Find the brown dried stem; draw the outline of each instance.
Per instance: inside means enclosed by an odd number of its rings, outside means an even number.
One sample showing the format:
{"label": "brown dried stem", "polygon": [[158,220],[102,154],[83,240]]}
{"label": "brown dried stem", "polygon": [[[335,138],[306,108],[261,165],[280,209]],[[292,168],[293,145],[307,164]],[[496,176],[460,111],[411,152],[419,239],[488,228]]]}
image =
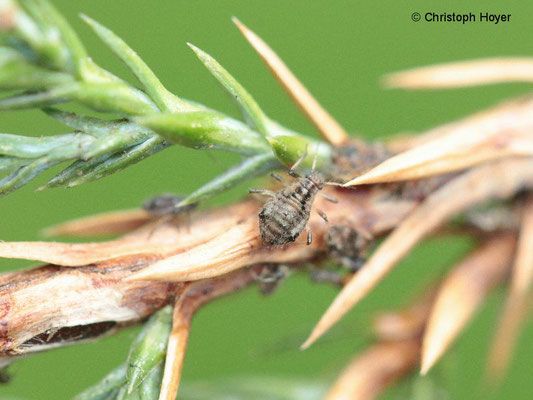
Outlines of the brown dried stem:
{"label": "brown dried stem", "polygon": [[254,276],[257,272],[257,267],[255,271],[243,270],[214,279],[195,282],[187,284],[186,288],[175,304],[172,330],[169,337],[164,373],[160,396],[160,400],[174,400],[177,394],[190,330],[190,326],[193,315],[201,306],[214,299],[233,292],[242,288],[253,282]]}
{"label": "brown dried stem", "polygon": [[327,395],[325,400],[370,400],[375,398],[388,386],[403,376],[417,365],[419,360],[420,342],[416,338],[402,341],[384,342],[376,344],[354,359],[337,380]]}
{"label": "brown dried stem", "polygon": [[[283,263],[289,261],[296,263],[308,262],[323,256],[325,249],[323,237],[328,225],[313,212],[311,223],[315,232],[314,245],[308,246],[299,242],[285,248],[246,247],[250,231],[257,235],[257,214],[261,206],[259,202],[249,200],[221,209],[199,212],[191,216],[170,221],[149,223],[121,238],[107,242],[74,244],[38,242],[0,243],[0,256],[43,261],[53,264],[0,276],[0,355],[7,358],[52,347],[56,347],[98,336],[113,329],[139,322],[164,305],[179,298],[187,284],[149,279],[135,280],[127,279],[135,274],[174,257],[199,257],[197,261],[212,260],[224,256],[212,245],[233,229],[242,230],[243,235],[224,245],[248,251],[241,252],[229,251],[227,266],[203,264],[201,276],[222,276],[230,278],[234,275],[224,275],[228,270],[264,262]],[[377,236],[384,234],[401,221],[416,206],[416,199],[409,190],[419,191],[416,187],[407,189],[403,198],[388,195],[390,189],[377,187],[372,190],[357,190],[329,188],[330,194],[339,199],[339,204],[335,205],[318,199],[316,205],[329,214],[331,223],[347,224],[358,231],[369,232]],[[64,225],[68,227],[76,226],[75,233],[94,232],[94,220],[88,220],[87,229],[80,223]],[[183,280],[183,270],[180,265],[175,265],[176,271],[168,271],[168,279]],[[113,216],[102,220],[104,226],[113,226]],[[62,233],[68,233],[68,229],[60,226]],[[124,223],[124,219],[119,215],[118,220]]]}
{"label": "brown dried stem", "polygon": [[505,198],[511,196],[521,189],[533,185],[533,161],[528,159],[522,160],[518,159],[499,162],[476,168],[459,176],[433,193],[403,221],[399,225],[387,238],[365,265],[351,280],[343,289],[322,317],[302,347],[306,348],[310,345],[330,328],[345,314],[377,285],[395,265],[405,255],[427,234],[441,225],[454,215],[477,203],[492,198]]}

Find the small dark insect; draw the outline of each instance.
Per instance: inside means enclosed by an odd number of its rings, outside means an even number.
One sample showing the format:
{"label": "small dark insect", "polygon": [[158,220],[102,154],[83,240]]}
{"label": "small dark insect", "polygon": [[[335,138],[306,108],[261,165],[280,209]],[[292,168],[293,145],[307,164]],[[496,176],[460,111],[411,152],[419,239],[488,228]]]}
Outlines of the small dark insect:
{"label": "small dark insect", "polygon": [[366,258],[371,242],[371,238],[365,236],[359,233],[347,225],[337,225],[329,228],[325,238],[326,244],[328,248],[328,254],[334,259],[342,264],[351,272],[355,272],[361,268],[365,262]]}
{"label": "small dark insect", "polygon": [[337,270],[323,269],[314,269],[310,271],[310,278],[312,282],[321,283],[329,283],[335,286],[342,287],[344,283],[345,274],[344,274]]}
{"label": "small dark insect", "polygon": [[7,367],[3,368],[0,368],[0,384],[4,384],[9,382],[11,379],[11,377],[7,371]]}
{"label": "small dark insect", "polygon": [[[288,172],[288,174],[298,179],[277,192],[273,192],[268,190],[254,189],[250,189],[250,193],[256,193],[268,196],[270,197],[259,214],[259,229],[263,242],[267,245],[283,245],[295,241],[306,227],[314,200],[318,192],[327,184],[321,174],[314,172],[314,165],[311,173],[305,177],[301,177],[293,170],[300,164],[307,154],[305,153]],[[312,240],[312,233],[309,227],[307,229],[307,245],[311,244]],[[327,217],[323,212],[318,211],[319,215],[327,222]],[[333,202],[337,202],[336,200],[323,196]],[[274,178],[280,180],[277,175],[273,175]]]}
{"label": "small dark insect", "polygon": [[153,215],[158,217],[170,215],[176,215],[185,212],[189,212],[194,210],[198,205],[198,203],[194,203],[189,205],[179,206],[177,205],[185,198],[171,194],[163,194],[151,198],[144,202],[143,207],[144,210]]}
{"label": "small dark insect", "polygon": [[259,286],[260,292],[264,295],[268,295],[274,292],[277,288],[290,273],[291,272],[289,267],[285,265],[273,264],[266,264],[256,276],[254,277],[257,282]]}

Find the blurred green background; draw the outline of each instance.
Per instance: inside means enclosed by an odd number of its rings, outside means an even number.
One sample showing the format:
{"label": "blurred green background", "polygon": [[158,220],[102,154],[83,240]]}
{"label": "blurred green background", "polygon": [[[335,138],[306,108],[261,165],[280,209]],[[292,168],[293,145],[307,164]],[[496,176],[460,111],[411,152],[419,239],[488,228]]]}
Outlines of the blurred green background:
{"label": "blurred green background", "polygon": [[[447,1],[445,5],[421,0],[408,2],[277,0],[260,1],[238,0],[139,0],[87,1],[57,0],[53,1],[75,27],[97,62],[129,80],[131,76],[77,16],[81,11],[114,30],[140,53],[171,91],[237,117],[239,113],[185,44],[190,41],[218,59],[254,96],[269,115],[295,130],[317,134],[287,97],[229,20],[234,14],[266,40],[334,116],[352,133],[371,140],[400,132],[421,131],[490,106],[501,99],[527,93],[530,88],[520,84],[453,90],[414,92],[381,89],[379,80],[385,73],[433,63],[498,56],[527,56],[533,54],[533,2]],[[183,388],[193,381],[254,376],[267,376],[331,381],[349,359],[369,343],[369,317],[373,311],[401,306],[449,268],[471,245],[460,239],[432,240],[417,248],[386,280],[325,338],[304,353],[297,349],[336,293],[329,287],[311,284],[305,276],[293,277],[271,297],[261,297],[254,288],[221,300],[201,311],[195,319],[183,377]],[[127,170],[96,182],[70,189],[53,189],[37,193],[33,192],[58,170],[52,171],[0,201],[0,240],[39,240],[39,229],[62,221],[108,210],[135,207],[149,196],[163,192],[188,193],[236,161],[235,157],[216,152],[213,158],[202,152],[173,147]],[[103,341],[40,354],[13,364],[13,383],[0,387],[0,399],[16,396],[33,400],[66,399],[96,381],[125,359],[130,342],[138,330],[132,329]],[[451,399],[486,398],[488,392],[481,387],[486,352],[503,295],[496,292],[448,355],[425,379],[446,388]],[[528,326],[522,337],[507,382],[491,398],[530,399],[533,386],[531,382],[533,347],[533,326]],[[66,132],[65,128],[35,110],[0,114],[0,132],[39,135]],[[496,25],[478,22],[469,24],[413,22],[410,16],[413,11],[512,13],[511,22]],[[210,203],[223,204],[246,195],[246,187],[240,186]],[[390,398],[410,397],[412,380],[386,394]],[[31,265],[20,261],[1,260],[1,272]]]}

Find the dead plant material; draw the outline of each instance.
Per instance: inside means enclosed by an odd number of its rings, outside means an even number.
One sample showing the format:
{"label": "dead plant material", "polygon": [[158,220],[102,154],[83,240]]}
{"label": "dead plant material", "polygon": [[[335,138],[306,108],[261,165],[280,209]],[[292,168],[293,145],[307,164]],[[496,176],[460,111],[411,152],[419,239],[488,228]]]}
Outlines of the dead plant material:
{"label": "dead plant material", "polygon": [[373,331],[382,341],[400,341],[419,337],[424,329],[434,303],[436,292],[435,288],[431,288],[424,293],[419,299],[405,309],[400,311],[384,312],[378,314],[374,317],[373,324]]}
{"label": "dead plant material", "polygon": [[420,351],[420,341],[415,339],[401,341],[385,342],[376,344],[355,358],[339,377],[326,396],[326,400],[369,400],[374,399],[379,395],[391,384],[404,376],[418,364]]}
{"label": "dead plant material", "polygon": [[507,198],[522,189],[533,186],[533,161],[529,159],[518,159],[498,162],[476,168],[457,177],[433,193],[405,219],[400,224],[387,238],[362,268],[343,289],[322,317],[302,347],[306,348],[322,335],[379,283],[403,256],[407,254],[423,237],[441,225],[454,215],[477,203],[493,198]]}
{"label": "dead plant material", "polygon": [[236,291],[248,285],[254,281],[254,275],[257,269],[253,271],[249,270],[241,270],[234,273],[225,275],[216,279],[194,282],[187,284],[181,295],[176,302],[174,310],[173,325],[169,338],[163,378],[159,400],[174,400],[177,394],[190,330],[191,321],[194,314],[200,307],[214,299]]}
{"label": "dead plant material", "polygon": [[[161,223],[153,221],[121,238],[101,243],[85,243],[75,244],[38,242],[0,243],[0,256],[43,261],[55,264],[0,275],[0,363],[6,364],[15,357],[34,352],[99,337],[120,328],[139,322],[168,303],[180,298],[188,283],[171,283],[167,280],[184,280],[210,276],[230,280],[249,270],[241,268],[233,274],[227,271],[259,263],[264,260],[279,264],[289,260],[294,263],[304,263],[323,257],[326,249],[323,236],[329,225],[319,218],[311,221],[315,232],[315,239],[311,247],[299,242],[285,248],[250,247],[250,234],[258,236],[258,214],[261,204],[255,201],[245,201],[226,208],[194,213],[188,221],[178,219]],[[340,220],[357,231],[370,232],[376,236],[383,235],[399,223],[418,203],[407,191],[405,197],[391,196],[388,187],[377,187],[372,190],[356,190],[329,187],[328,192],[339,200],[338,205],[318,199],[317,206],[327,211],[332,223]],[[182,270],[181,264],[174,264],[175,271],[156,272],[165,280],[154,280],[151,267],[174,257],[201,257],[212,261],[218,257],[224,257],[225,246],[232,246],[242,251],[228,255],[232,261],[225,266],[204,264],[200,270]],[[134,274],[149,270],[152,277],[144,275],[142,280]],[[82,223],[77,222],[76,232],[87,231]],[[221,241],[226,235],[235,235],[228,244]],[[86,219],[88,228],[94,229],[94,220]],[[254,278],[258,274],[252,270]]]}
{"label": "dead plant material", "polygon": [[457,122],[433,130],[427,133],[410,145],[414,147],[388,159],[364,174],[353,179],[344,185],[347,186],[415,179],[461,170],[489,161],[514,156],[533,156],[533,140],[530,133],[533,128],[533,96],[525,99],[506,102],[490,110],[480,113]]}
{"label": "dead plant material", "polygon": [[487,374],[491,382],[500,382],[504,375],[510,363],[515,345],[518,339],[521,327],[528,314],[529,301],[533,276],[533,199],[529,196],[522,212],[522,225],[518,242],[518,247],[515,262],[512,270],[509,294],[503,308],[502,312],[489,354],[487,369]]}
{"label": "dead plant material", "polygon": [[334,120],[328,112],[322,107],[305,87],[294,75],[286,65],[272,49],[259,37],[237,19],[233,18],[234,22],[250,44],[256,51],[284,88],[305,114],[323,135],[326,140],[335,145],[340,145],[347,142],[351,139],[338,122]]}
{"label": "dead plant material", "polygon": [[512,256],[515,249],[516,236],[512,234],[502,234],[489,240],[458,264],[446,277],[440,288],[424,334],[422,350],[421,373],[425,375],[445,352],[471,319],[491,289],[502,282],[510,270]]}
{"label": "dead plant material", "polygon": [[16,10],[14,4],[9,1],[4,1],[0,3],[0,31],[8,31],[15,28]]}
{"label": "dead plant material", "polygon": [[[329,226],[342,223],[351,226],[356,232],[365,232],[365,235],[380,236],[398,223],[412,208],[415,204],[414,200],[395,201],[391,198],[381,197],[384,193],[379,191],[356,192],[332,187],[324,189],[325,193],[337,199],[339,203],[335,204],[318,197],[312,207],[323,211],[328,215],[329,225],[313,210],[309,223],[313,231],[314,237],[313,244],[306,246],[304,234],[293,245],[272,247],[264,245],[259,233],[257,216],[260,206],[225,232],[189,250],[164,259],[133,275],[130,279],[155,279],[175,281],[188,281],[217,276],[245,266],[260,263],[301,263],[323,254],[326,249],[324,237]],[[353,210],[349,215],[345,214],[348,209]]]}
{"label": "dead plant material", "polygon": [[470,61],[454,62],[412,69],[387,75],[384,79],[385,86],[392,88],[417,89],[435,89],[467,87],[481,85],[512,82],[533,82],[533,58],[517,58],[493,58]]}

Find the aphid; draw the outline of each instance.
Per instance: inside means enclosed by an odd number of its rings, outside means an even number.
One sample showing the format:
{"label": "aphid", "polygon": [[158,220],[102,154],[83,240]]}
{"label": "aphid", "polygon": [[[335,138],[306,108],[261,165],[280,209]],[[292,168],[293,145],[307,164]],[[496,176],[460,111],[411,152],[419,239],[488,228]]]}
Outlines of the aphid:
{"label": "aphid", "polygon": [[285,265],[273,264],[265,264],[259,273],[254,277],[259,286],[260,292],[264,295],[268,295],[272,293],[283,281],[291,272],[289,267]]}
{"label": "aphid", "polygon": [[355,272],[361,268],[365,262],[366,258],[371,242],[371,238],[363,235],[347,225],[336,225],[329,228],[326,234],[325,239],[328,250],[328,254],[334,259],[342,264],[351,272]]}
{"label": "aphid", "polygon": [[7,371],[7,367],[2,367],[4,368],[0,368],[0,384],[4,384],[9,382],[11,380],[11,376]]}
{"label": "aphid", "polygon": [[[308,153],[305,152],[292,168],[288,172],[290,175],[298,179],[277,192],[266,190],[251,189],[249,193],[256,193],[268,196],[270,197],[259,214],[259,229],[263,242],[267,245],[283,245],[295,241],[306,227],[314,200],[317,194],[323,187],[326,183],[322,175],[314,171],[316,160],[313,163],[312,173],[303,178],[298,175],[295,170]],[[307,229],[307,245],[311,244],[312,240],[312,233],[309,227]],[[323,212],[318,211],[319,215],[327,222],[327,217]],[[336,200],[329,198],[325,196],[328,200],[336,202]],[[277,175],[273,175],[274,178],[281,180]]]}
{"label": "aphid", "polygon": [[345,274],[343,274],[337,270],[325,269],[319,268],[321,269],[312,269],[310,272],[310,278],[312,282],[321,283],[328,283],[332,284],[336,286],[342,287],[344,283]]}
{"label": "aphid", "polygon": [[151,198],[144,202],[143,209],[147,212],[155,216],[160,217],[170,215],[176,215],[185,212],[189,212],[194,210],[198,205],[198,203],[188,204],[190,205],[177,206],[185,198],[172,194],[163,194]]}
{"label": "aphid", "polygon": [[[167,193],[153,197],[145,201],[142,208],[151,215],[160,219],[153,227],[149,234],[150,238],[159,226],[169,221],[173,218],[179,215],[186,214],[187,220],[189,220],[190,215],[189,213],[198,207],[198,203],[194,203],[187,205],[179,205],[184,198],[176,195]],[[188,222],[186,226],[189,226]]]}
{"label": "aphid", "polygon": [[372,240],[369,236],[359,233],[348,225],[336,225],[330,227],[326,233],[325,238],[328,254],[331,258],[339,263],[344,267],[344,270],[323,268],[313,269],[310,272],[311,280],[315,282],[327,282],[337,286],[343,286],[347,280],[346,269],[350,273],[355,273],[364,265]]}

